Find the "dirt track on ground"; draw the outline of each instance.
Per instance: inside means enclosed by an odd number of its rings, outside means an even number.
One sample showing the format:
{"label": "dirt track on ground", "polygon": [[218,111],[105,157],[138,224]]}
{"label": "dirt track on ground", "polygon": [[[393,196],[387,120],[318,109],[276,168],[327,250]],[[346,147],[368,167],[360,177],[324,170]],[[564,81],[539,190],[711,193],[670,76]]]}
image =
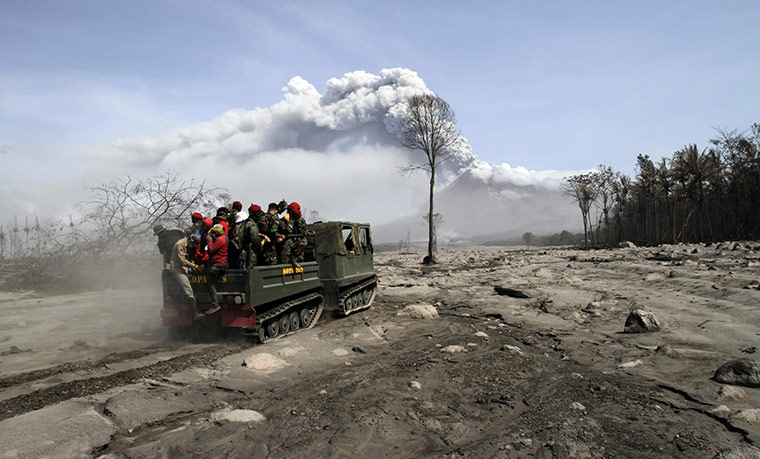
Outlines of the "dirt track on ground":
{"label": "dirt track on ground", "polygon": [[[726,448],[760,444],[760,424],[750,416],[760,405],[760,389],[743,387],[743,396],[733,400],[718,396],[723,385],[710,379],[721,363],[739,357],[758,358],[757,345],[760,341],[760,243],[704,245],[608,250],[465,248],[443,252],[439,266],[422,268],[416,255],[380,254],[377,259],[381,288],[373,309],[342,319],[324,318],[315,328],[260,346],[230,338],[195,344],[168,340],[144,316],[125,323],[119,333],[93,335],[86,323],[81,328],[57,316],[53,325],[28,323],[29,330],[51,330],[36,350],[15,316],[36,301],[55,303],[55,299],[8,301],[0,306],[14,313],[0,324],[0,351],[14,345],[29,352],[0,356],[0,432],[0,452],[8,456],[99,455],[114,457],[379,457],[711,457]],[[663,331],[639,335],[621,334],[629,309],[649,309],[663,321]],[[420,302],[435,305],[440,317],[426,320],[396,316],[404,306]],[[102,295],[66,298],[70,305],[102,304]],[[529,298],[500,297],[492,289],[497,286],[519,289]],[[159,298],[141,307],[157,316]],[[241,419],[255,410],[267,420]],[[675,353],[654,352],[667,343]],[[461,346],[461,352],[443,352],[449,346]]]}

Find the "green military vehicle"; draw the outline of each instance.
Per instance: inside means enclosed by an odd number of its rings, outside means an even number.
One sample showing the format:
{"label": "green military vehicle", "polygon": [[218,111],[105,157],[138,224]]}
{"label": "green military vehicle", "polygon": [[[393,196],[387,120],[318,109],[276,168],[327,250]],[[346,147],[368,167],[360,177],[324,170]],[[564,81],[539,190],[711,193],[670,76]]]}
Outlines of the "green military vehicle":
{"label": "green military vehicle", "polygon": [[[216,284],[221,311],[200,320],[212,324],[217,323],[224,328],[239,328],[245,333],[255,335],[262,342],[314,326],[325,308],[344,316],[370,307],[376,295],[377,277],[374,271],[370,225],[346,222],[321,222],[308,225],[307,238],[309,243],[304,262],[297,265],[254,266],[247,269],[227,269]],[[178,328],[195,326],[192,311],[167,272],[163,274],[164,304],[161,313],[163,325]],[[194,272],[189,275],[199,310],[204,311],[210,307],[206,275],[202,272]]]}

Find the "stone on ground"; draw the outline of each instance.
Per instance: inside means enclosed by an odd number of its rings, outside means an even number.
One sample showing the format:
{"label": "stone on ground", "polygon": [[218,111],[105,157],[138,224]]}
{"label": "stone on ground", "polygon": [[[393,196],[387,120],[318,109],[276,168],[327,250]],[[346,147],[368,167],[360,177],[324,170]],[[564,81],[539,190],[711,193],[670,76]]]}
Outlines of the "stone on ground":
{"label": "stone on ground", "polygon": [[519,355],[523,355],[522,351],[519,347],[511,345],[506,344],[502,346],[502,350],[505,351],[515,354]]}
{"label": "stone on ground", "polygon": [[632,368],[639,366],[643,363],[642,360],[638,359],[636,360],[627,362],[619,364],[618,367],[619,368],[623,369]]}
{"label": "stone on ground", "polygon": [[737,419],[753,424],[760,424],[760,409],[743,409],[738,412],[734,415],[733,419]]}
{"label": "stone on ground", "polygon": [[578,402],[573,402],[570,406],[571,409],[576,410],[585,411],[586,409],[586,407],[580,403]]}
{"label": "stone on ground", "polygon": [[227,408],[213,413],[210,418],[211,421],[216,423],[227,422],[260,422],[266,420],[266,417],[257,411],[244,409],[231,409]]}
{"label": "stone on ground", "polygon": [[622,241],[619,243],[619,247],[622,248],[636,248],[636,246],[633,242],[627,241]]}
{"label": "stone on ground", "polygon": [[742,446],[730,448],[725,450],[714,456],[714,459],[760,459],[760,449],[748,445],[746,446]]}
{"label": "stone on ground", "polygon": [[720,405],[715,408],[711,410],[710,409],[710,413],[715,414],[719,416],[727,417],[731,412],[730,408],[724,405]]}
{"label": "stone on ground", "polygon": [[105,404],[104,411],[119,425],[128,430],[133,430],[141,426],[163,420],[178,413],[189,412],[207,407],[210,403],[202,397],[194,397],[188,393],[183,393],[172,390],[157,389],[149,391],[141,390],[128,390],[117,394],[108,399]]}
{"label": "stone on ground", "polygon": [[760,364],[756,361],[748,359],[739,359],[727,362],[717,369],[712,379],[722,383],[752,387],[760,387]]}
{"label": "stone on ground", "polygon": [[107,444],[117,431],[116,426],[108,419],[96,411],[92,404],[74,400],[64,402],[26,413],[0,422],[0,453],[5,457],[89,457],[93,450]]}
{"label": "stone on ground", "polygon": [[465,348],[463,346],[459,345],[450,345],[441,349],[442,352],[447,353],[458,353],[465,352]]}
{"label": "stone on ground", "polygon": [[656,348],[655,353],[659,355],[663,355],[672,358],[680,358],[681,354],[670,346],[666,344],[660,346]]}
{"label": "stone on ground", "polygon": [[268,353],[258,353],[246,358],[243,365],[251,369],[261,371],[267,371],[281,368],[287,365],[287,362]]}
{"label": "stone on ground", "polygon": [[489,335],[487,333],[480,331],[479,331],[475,333],[474,336],[486,339],[490,338],[489,337]]}
{"label": "stone on ground", "polygon": [[736,387],[728,385],[723,385],[720,389],[718,395],[719,395],[718,400],[723,401],[741,401],[747,398],[747,394],[743,389]]}
{"label": "stone on ground", "polygon": [[399,317],[406,317],[416,319],[429,319],[438,318],[439,316],[438,312],[434,306],[430,304],[412,304],[407,306],[396,314]]}
{"label": "stone on ground", "polygon": [[421,384],[417,381],[411,381],[409,384],[410,389],[421,390],[422,388]]}
{"label": "stone on ground", "polygon": [[661,325],[656,316],[652,312],[638,309],[631,312],[627,318],[625,324],[624,333],[646,333],[660,331]]}

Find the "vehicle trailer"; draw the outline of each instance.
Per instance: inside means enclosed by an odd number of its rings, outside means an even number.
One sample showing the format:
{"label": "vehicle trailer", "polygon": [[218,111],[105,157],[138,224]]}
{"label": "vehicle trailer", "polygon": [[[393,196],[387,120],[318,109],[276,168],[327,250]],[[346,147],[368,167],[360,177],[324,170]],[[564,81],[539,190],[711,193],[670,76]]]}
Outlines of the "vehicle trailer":
{"label": "vehicle trailer", "polygon": [[[326,306],[344,316],[370,307],[376,295],[377,277],[374,271],[370,228],[368,224],[337,222],[320,223],[308,226],[306,261],[295,265],[254,266],[248,269],[225,269],[216,283],[221,311],[199,320],[210,325],[217,324],[224,328],[238,328],[245,333],[256,335],[261,342],[289,334],[301,329],[314,327]],[[163,273],[164,304],[161,314],[163,325],[180,328],[194,326],[193,313],[189,305],[185,303],[179,287],[168,272]],[[208,277],[203,271],[188,274],[199,311],[203,312],[211,308],[207,285]]]}

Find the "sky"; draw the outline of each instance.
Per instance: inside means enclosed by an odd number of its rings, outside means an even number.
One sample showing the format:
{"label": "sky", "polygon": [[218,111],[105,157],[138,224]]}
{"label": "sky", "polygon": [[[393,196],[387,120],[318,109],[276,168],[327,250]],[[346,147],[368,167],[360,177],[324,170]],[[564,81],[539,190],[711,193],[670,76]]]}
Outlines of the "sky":
{"label": "sky", "polygon": [[288,83],[298,76],[324,95],[330,79],[361,70],[377,76],[384,69],[403,68],[416,73],[427,88],[447,100],[456,113],[459,128],[480,160],[535,171],[568,171],[589,169],[601,163],[632,175],[636,155],[668,156],[689,142],[705,147],[716,127],[744,129],[758,121],[760,3],[751,1],[588,1],[566,2],[468,1],[373,2],[293,1],[129,1],[0,1],[0,145],[2,213],[15,211],[8,203],[18,199],[24,211],[44,211],[47,198],[63,206],[63,197],[49,198],[52,190],[65,189],[72,200],[83,183],[105,180],[130,168],[112,160],[114,148],[124,155],[137,139],[170,137],[179,130],[217,120],[231,110],[269,109],[284,100]]}

